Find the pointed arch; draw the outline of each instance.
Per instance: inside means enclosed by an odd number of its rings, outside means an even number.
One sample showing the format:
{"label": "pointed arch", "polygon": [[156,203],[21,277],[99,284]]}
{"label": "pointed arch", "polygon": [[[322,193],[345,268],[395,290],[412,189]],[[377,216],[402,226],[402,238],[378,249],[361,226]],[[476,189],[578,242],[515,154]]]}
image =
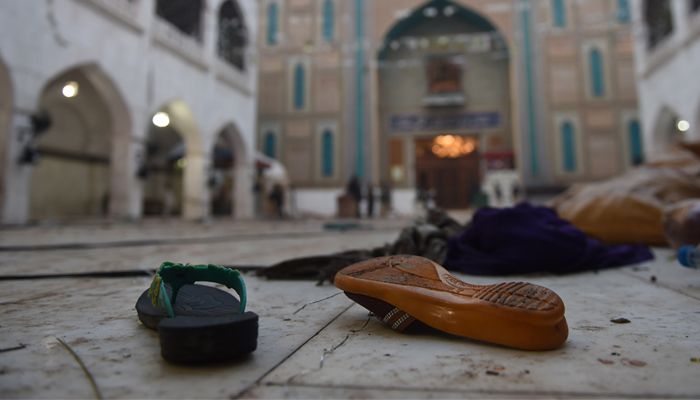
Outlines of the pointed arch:
{"label": "pointed arch", "polygon": [[323,4],[323,28],[322,30],[323,34],[323,38],[327,41],[334,41],[335,10],[335,6],[333,0],[325,0]]}
{"label": "pointed arch", "polygon": [[643,9],[643,16],[646,27],[647,35],[647,44],[650,49],[655,47],[667,37],[671,35],[674,29],[671,5],[671,0],[644,0]]}
{"label": "pointed arch", "polygon": [[297,64],[294,70],[294,78],[293,101],[293,108],[296,110],[301,110],[306,107],[306,103],[305,82],[306,79],[304,66],[300,63],[301,64]]}
{"label": "pointed arch", "polygon": [[600,50],[596,48],[589,51],[589,64],[591,88],[591,93],[593,97],[601,97],[605,96],[605,80],[602,54]]}
{"label": "pointed arch", "polygon": [[[250,177],[250,168],[252,161],[239,130],[233,122],[228,122],[218,132],[211,151],[213,158],[212,173],[209,177],[209,183],[212,194],[212,213],[220,215],[228,214],[237,219],[244,219],[250,217],[251,200],[249,191],[251,186]],[[228,213],[224,213],[227,201],[231,204]]]}
{"label": "pointed arch", "polygon": [[636,166],[643,163],[644,159],[643,142],[640,123],[637,119],[633,119],[628,122],[627,130],[628,134],[630,156],[631,164]]}
{"label": "pointed arch", "polygon": [[207,205],[206,186],[206,167],[209,161],[206,157],[199,128],[190,107],[182,100],[176,98],[166,103],[156,111],[168,114],[169,124],[164,127],[158,127],[149,121],[149,128],[147,148],[147,168],[154,173],[145,177],[144,210],[146,214],[181,214],[185,220],[198,220],[206,216]]}
{"label": "pointed arch", "polygon": [[562,167],[565,172],[574,172],[577,170],[576,147],[576,136],[574,125],[570,122],[564,122],[561,127],[562,159],[563,163]]}
{"label": "pointed arch", "polygon": [[[466,8],[460,4],[449,0],[432,0],[415,9],[405,18],[401,19],[388,29],[384,36],[384,40],[377,53],[377,58],[381,60],[385,59],[391,47],[391,43],[396,40],[405,35],[405,33],[419,23],[427,19],[430,12],[425,11],[431,9],[440,9],[451,8],[455,10],[450,17],[471,25],[478,31],[499,33],[502,31],[497,28],[497,24],[485,15],[470,8]],[[502,42],[505,49],[507,50],[509,46],[508,42],[509,38],[499,35],[498,40]]]}
{"label": "pointed arch", "polygon": [[566,6],[565,5],[564,0],[552,0],[553,25],[557,27],[565,27],[567,24]]}
{"label": "pointed arch", "polygon": [[[32,172],[29,194],[29,216],[35,218],[98,215],[131,216],[136,212],[130,208],[131,198],[130,189],[134,179],[130,174],[134,164],[131,152],[131,123],[129,111],[120,92],[109,76],[97,64],[92,63],[71,68],[59,74],[44,86],[37,109],[47,111],[52,120],[50,128],[36,139],[36,147],[42,159]],[[66,98],[62,93],[62,89],[67,82],[75,82],[79,88],[76,97]],[[61,186],[60,196],[47,201],[45,192],[53,193],[56,185]]]}
{"label": "pointed arch", "polygon": [[321,173],[323,177],[333,177],[334,173],[334,148],[335,146],[333,133],[329,130],[325,130],[322,135],[321,141],[322,151],[321,169]]}
{"label": "pointed arch", "polygon": [[225,60],[240,70],[245,70],[245,52],[248,40],[248,34],[244,18],[239,6],[235,0],[226,0],[221,5],[219,11],[218,24],[218,36],[217,45],[219,57]]}
{"label": "pointed arch", "polygon": [[278,41],[279,19],[279,6],[274,2],[270,2],[267,8],[267,45],[276,45]]}
{"label": "pointed arch", "polygon": [[679,114],[677,113],[668,106],[665,105],[659,108],[653,129],[647,143],[651,145],[643,147],[648,151],[652,150],[656,152],[665,151],[669,146],[683,141],[683,132],[680,132],[677,127],[677,122],[679,119]]}
{"label": "pointed arch", "polygon": [[629,0],[617,0],[617,18],[619,22],[624,23],[629,23],[631,20],[631,11],[630,7]]}
{"label": "pointed arch", "polygon": [[277,139],[275,133],[271,131],[267,131],[264,136],[263,143],[263,153],[268,157],[275,159],[277,158],[277,143],[276,145]]}

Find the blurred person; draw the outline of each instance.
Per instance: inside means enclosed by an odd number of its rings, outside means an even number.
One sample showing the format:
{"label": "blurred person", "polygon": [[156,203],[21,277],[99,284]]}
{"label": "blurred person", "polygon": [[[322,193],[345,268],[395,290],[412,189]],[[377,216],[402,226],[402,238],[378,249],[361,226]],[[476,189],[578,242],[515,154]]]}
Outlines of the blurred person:
{"label": "blurred person", "polygon": [[283,206],[284,202],[284,190],[281,184],[276,183],[273,188],[269,196],[269,198],[275,206],[277,215],[281,218],[284,218]]}
{"label": "blurred person", "polygon": [[375,199],[374,190],[374,185],[370,182],[369,181],[366,187],[367,196],[367,217],[369,218],[373,218],[374,216],[374,203]]}
{"label": "blurred person", "polygon": [[380,192],[381,190],[380,196],[381,210],[380,214],[383,218],[390,213],[391,207],[391,187],[388,181],[382,180],[380,183]]}
{"label": "blurred person", "polygon": [[348,186],[347,190],[348,194],[352,197],[355,203],[355,212],[356,218],[360,218],[360,203],[362,199],[362,189],[359,180],[357,176],[353,175],[350,180]]}

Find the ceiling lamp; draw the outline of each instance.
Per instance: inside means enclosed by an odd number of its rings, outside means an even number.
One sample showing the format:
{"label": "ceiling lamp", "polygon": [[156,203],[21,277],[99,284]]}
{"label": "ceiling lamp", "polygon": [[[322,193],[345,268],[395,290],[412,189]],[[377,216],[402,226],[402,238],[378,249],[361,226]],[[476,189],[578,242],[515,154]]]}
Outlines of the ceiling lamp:
{"label": "ceiling lamp", "polygon": [[168,114],[164,112],[157,112],[153,117],[152,121],[154,125],[155,125],[159,127],[165,127],[169,125],[170,121]]}
{"label": "ceiling lamp", "polygon": [[62,93],[65,97],[70,98],[75,97],[78,93],[78,87],[79,89],[78,83],[74,81],[71,81],[66,83],[62,89]]}

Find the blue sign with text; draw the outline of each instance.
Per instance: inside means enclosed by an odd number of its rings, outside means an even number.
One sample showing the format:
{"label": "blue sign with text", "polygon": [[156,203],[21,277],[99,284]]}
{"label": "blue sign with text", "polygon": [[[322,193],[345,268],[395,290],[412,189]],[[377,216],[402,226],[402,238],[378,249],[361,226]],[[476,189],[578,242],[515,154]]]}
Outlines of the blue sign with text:
{"label": "blue sign with text", "polygon": [[424,115],[414,114],[392,115],[389,122],[390,130],[400,132],[433,131],[459,130],[474,129],[482,129],[495,128],[499,126],[501,122],[500,113],[495,111],[490,112],[477,112],[449,115]]}

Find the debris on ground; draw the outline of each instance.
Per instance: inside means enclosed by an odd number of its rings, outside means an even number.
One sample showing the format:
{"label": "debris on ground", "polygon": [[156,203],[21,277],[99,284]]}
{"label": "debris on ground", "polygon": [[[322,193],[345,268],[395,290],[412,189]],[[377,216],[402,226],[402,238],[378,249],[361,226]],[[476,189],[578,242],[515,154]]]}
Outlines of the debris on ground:
{"label": "debris on ground", "polygon": [[630,359],[626,358],[623,358],[620,360],[623,365],[630,366],[639,367],[643,367],[647,365],[647,363],[643,361]]}
{"label": "debris on ground", "polygon": [[615,318],[617,319],[612,319],[609,321],[618,324],[625,324],[630,323],[632,322],[628,319],[624,318]]}
{"label": "debris on ground", "polygon": [[403,229],[395,242],[369,250],[353,250],[327,255],[304,257],[287,260],[263,269],[257,270],[257,275],[273,279],[317,280],[319,286],[327,280],[332,283],[337,272],[349,265],[372,258],[400,254],[418,255],[429,259],[441,265],[445,262],[447,251],[447,238],[460,235],[464,227],[448,215],[443,209],[430,209],[425,218],[421,217],[414,219],[409,226]]}

